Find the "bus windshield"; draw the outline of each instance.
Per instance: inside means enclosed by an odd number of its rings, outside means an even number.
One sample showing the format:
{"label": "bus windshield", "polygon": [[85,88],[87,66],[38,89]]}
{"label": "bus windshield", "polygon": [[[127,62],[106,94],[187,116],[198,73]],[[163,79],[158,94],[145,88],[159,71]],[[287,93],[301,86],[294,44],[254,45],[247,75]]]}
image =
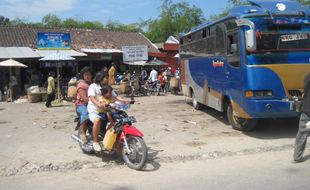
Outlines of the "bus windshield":
{"label": "bus windshield", "polygon": [[291,17],[293,18],[278,18],[278,20],[274,21],[270,18],[255,17],[257,18],[249,18],[255,24],[256,46],[256,52],[273,51],[305,51],[303,50],[310,51],[310,25],[309,19],[304,20],[304,22],[296,22],[302,19]]}
{"label": "bus windshield", "polygon": [[[310,24],[275,24],[269,19],[259,18],[255,18],[251,20],[255,23],[256,46],[256,50],[252,51],[247,51],[248,59],[248,64],[265,64],[286,63],[294,62],[296,61],[302,63],[309,62],[310,42]],[[293,53],[296,59],[294,61],[290,55]]]}
{"label": "bus windshield", "polygon": [[276,26],[272,26],[267,28],[269,29],[267,30],[256,30],[256,41],[257,45],[256,50],[257,52],[272,51],[309,51],[310,49],[310,31],[306,30],[300,30],[304,27],[298,26],[290,26],[284,27]]}

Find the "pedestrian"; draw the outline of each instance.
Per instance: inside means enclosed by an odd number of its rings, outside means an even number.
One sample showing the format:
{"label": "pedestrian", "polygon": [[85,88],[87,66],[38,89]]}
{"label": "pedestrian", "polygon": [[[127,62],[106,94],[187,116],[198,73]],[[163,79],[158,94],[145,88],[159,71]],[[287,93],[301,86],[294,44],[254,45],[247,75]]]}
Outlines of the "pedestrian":
{"label": "pedestrian", "polygon": [[165,86],[165,78],[164,80],[163,72],[160,72],[158,75],[158,81],[160,85],[161,90],[166,93],[166,92],[165,89],[166,91]]}
{"label": "pedestrian", "polygon": [[111,86],[116,84],[115,80],[116,70],[116,64],[113,62],[111,67],[108,72],[109,78],[109,85]]}
{"label": "pedestrian", "polygon": [[10,83],[12,88],[11,90],[12,96],[12,100],[10,101],[13,101],[17,99],[18,87],[18,85],[16,77],[15,78],[14,74],[10,76]]}
{"label": "pedestrian", "polygon": [[158,76],[158,72],[156,71],[154,67],[152,67],[152,69],[150,73],[150,75],[148,79],[149,80],[151,81],[149,82],[153,82],[157,81]]}
{"label": "pedestrian", "polygon": [[305,77],[304,82],[304,86],[303,103],[302,103],[300,119],[299,123],[299,127],[295,142],[294,155],[294,161],[299,162],[303,161],[302,160],[304,151],[306,146],[307,138],[308,135],[310,130],[310,122],[309,124],[310,118],[310,73]]}
{"label": "pedestrian", "polygon": [[54,76],[55,78],[55,73],[52,71],[50,71],[49,74],[47,81],[47,86],[48,84],[47,91],[47,99],[46,104],[45,104],[47,108],[51,106],[51,102],[55,99],[55,81]]}
{"label": "pedestrian", "polygon": [[147,80],[148,75],[146,69],[145,71],[145,67],[143,65],[141,68],[140,78],[141,76],[141,81],[143,81]]}
{"label": "pedestrian", "polygon": [[108,75],[108,68],[106,66],[102,68],[101,71],[103,73],[106,75]]}
{"label": "pedestrian", "polygon": [[[4,95],[5,83],[5,75],[3,71],[0,71],[0,94],[1,92],[0,96]],[[0,100],[1,102],[1,98]]]}

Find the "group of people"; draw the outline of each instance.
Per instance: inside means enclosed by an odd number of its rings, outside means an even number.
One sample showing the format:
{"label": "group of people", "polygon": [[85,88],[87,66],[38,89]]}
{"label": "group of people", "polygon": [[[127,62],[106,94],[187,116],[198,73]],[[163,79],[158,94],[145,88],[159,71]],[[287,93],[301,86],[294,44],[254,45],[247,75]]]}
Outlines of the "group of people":
{"label": "group of people", "polygon": [[81,70],[80,74],[81,78],[78,82],[77,87],[77,94],[75,103],[77,112],[79,116],[80,126],[82,130],[81,137],[82,141],[86,144],[86,132],[88,120],[90,120],[93,124],[93,134],[94,138],[93,147],[96,152],[100,152],[101,147],[98,141],[98,137],[100,130],[100,125],[103,120],[110,122],[109,128],[113,127],[114,123],[113,117],[115,115],[108,105],[113,102],[116,101],[123,103],[130,103],[131,100],[124,99],[119,96],[113,89],[111,85],[115,84],[115,80],[110,79],[115,76],[109,77],[109,73],[113,74],[113,70],[107,73],[103,71],[96,73],[94,77],[93,77],[91,69],[88,67],[86,67]]}
{"label": "group of people", "polygon": [[173,77],[177,77],[178,79],[179,73],[179,69],[178,69],[174,71],[173,72],[171,67],[167,67],[166,69],[160,69],[159,72],[153,66],[152,68],[149,77],[147,74],[146,70],[142,66],[141,74],[140,76],[142,80],[147,80],[151,83],[157,82],[158,81],[162,90],[164,91],[165,90],[167,91],[169,87],[169,82],[172,76]]}

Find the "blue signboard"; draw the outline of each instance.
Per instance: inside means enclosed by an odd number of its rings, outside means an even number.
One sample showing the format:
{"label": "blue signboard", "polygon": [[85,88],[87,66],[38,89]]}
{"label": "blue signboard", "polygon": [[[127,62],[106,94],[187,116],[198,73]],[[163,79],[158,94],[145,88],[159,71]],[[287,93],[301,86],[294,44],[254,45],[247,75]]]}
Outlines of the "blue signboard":
{"label": "blue signboard", "polygon": [[38,32],[37,39],[37,49],[44,49],[48,50],[55,49],[69,49],[71,48],[71,44],[70,33],[58,33],[42,32]]}

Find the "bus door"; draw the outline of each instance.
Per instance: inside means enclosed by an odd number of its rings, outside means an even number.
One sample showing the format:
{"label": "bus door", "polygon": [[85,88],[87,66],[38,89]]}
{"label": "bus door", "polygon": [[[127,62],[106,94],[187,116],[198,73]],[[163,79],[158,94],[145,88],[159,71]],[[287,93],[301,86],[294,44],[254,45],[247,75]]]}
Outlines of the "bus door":
{"label": "bus door", "polygon": [[209,60],[211,62],[212,68],[212,72],[210,72],[211,77],[209,78],[213,79],[209,81],[211,89],[216,91],[220,93],[224,92],[226,80],[225,75],[225,63],[227,62],[226,57],[226,49],[225,42],[226,44],[225,26],[222,22],[211,27],[210,30],[211,36],[214,36],[213,53],[214,56],[210,57]]}
{"label": "bus door", "polygon": [[226,87],[227,94],[236,101],[236,99],[239,99],[238,103],[241,103],[242,97],[243,93],[242,82],[243,80],[241,66],[240,48],[239,33],[238,29],[232,29],[227,27],[227,58],[227,63],[225,67]]}

